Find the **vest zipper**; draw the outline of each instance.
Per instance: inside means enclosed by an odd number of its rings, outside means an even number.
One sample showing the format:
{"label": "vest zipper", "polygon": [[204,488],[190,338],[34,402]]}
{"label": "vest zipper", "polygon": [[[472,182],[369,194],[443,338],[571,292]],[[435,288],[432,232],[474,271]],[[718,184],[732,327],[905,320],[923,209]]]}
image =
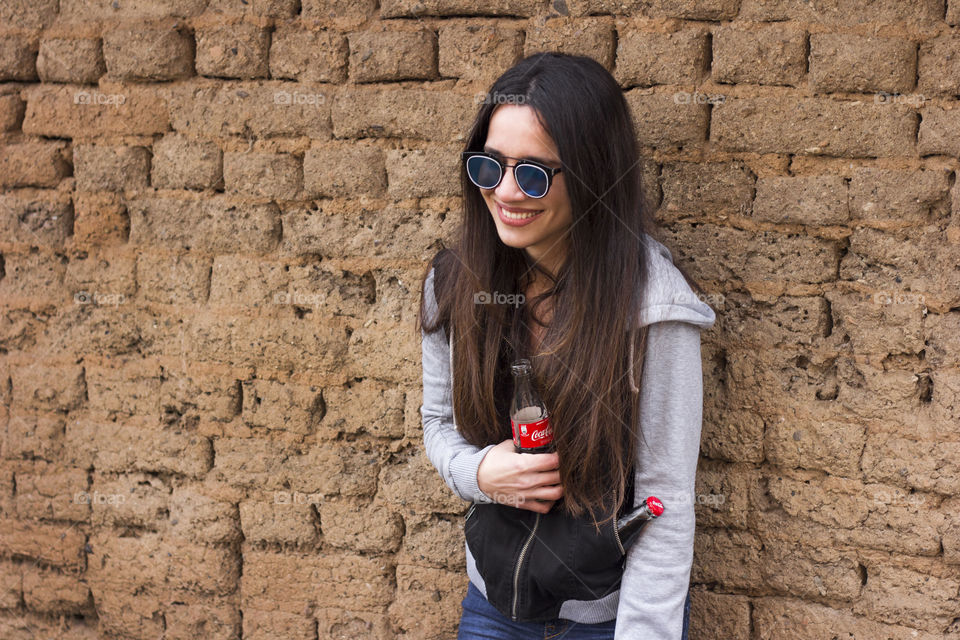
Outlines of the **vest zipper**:
{"label": "vest zipper", "polygon": [[520,572],[524,558],[534,538],[539,525],[541,513],[537,513],[534,525],[518,556],[513,579],[512,621],[517,621],[518,584]]}

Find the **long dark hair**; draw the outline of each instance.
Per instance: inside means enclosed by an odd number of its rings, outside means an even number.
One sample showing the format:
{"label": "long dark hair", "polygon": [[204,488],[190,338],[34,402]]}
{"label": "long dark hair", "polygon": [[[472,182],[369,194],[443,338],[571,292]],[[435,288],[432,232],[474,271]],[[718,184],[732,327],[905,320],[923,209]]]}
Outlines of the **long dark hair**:
{"label": "long dark hair", "polygon": [[[651,215],[642,204],[639,158],[631,112],[615,79],[592,58],[548,52],[525,57],[494,82],[472,125],[464,151],[483,150],[493,110],[505,101],[530,106],[557,146],[572,210],[565,261],[555,277],[530,259],[524,250],[502,244],[489,210],[479,190],[469,180],[461,162],[463,220],[456,245],[441,255],[446,285],[437,292],[438,318],[424,325],[425,309],[422,301],[416,323],[429,333],[451,323],[454,330],[454,407],[456,424],[467,441],[480,447],[509,438],[496,414],[494,394],[498,352],[504,339],[524,352],[537,306],[551,298],[552,315],[541,344],[542,353],[530,357],[539,390],[550,412],[564,493],[561,505],[571,516],[613,514],[623,506],[641,437],[639,431],[639,395],[630,383],[640,384],[646,332],[634,332],[639,299],[647,284],[646,250],[642,237],[652,230]],[[537,270],[553,285],[523,306],[474,303],[477,292],[523,293]],[[429,264],[423,275],[421,295],[430,269]]]}

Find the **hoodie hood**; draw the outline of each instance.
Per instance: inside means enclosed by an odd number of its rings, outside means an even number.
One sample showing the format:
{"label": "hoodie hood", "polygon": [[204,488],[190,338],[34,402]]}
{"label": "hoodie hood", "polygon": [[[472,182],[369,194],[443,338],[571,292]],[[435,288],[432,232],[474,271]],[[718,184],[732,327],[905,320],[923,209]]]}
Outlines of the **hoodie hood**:
{"label": "hoodie hood", "polygon": [[647,245],[647,263],[649,270],[648,284],[638,311],[636,328],[663,321],[678,321],[687,322],[703,329],[712,327],[716,318],[714,310],[702,300],[686,281],[675,264],[670,250],[664,245],[648,234],[643,234]]}

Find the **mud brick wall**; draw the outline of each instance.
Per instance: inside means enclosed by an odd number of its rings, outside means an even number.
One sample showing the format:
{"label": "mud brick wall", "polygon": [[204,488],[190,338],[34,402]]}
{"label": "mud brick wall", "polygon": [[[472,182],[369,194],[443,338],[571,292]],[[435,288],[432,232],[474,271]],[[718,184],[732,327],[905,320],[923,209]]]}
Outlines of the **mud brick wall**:
{"label": "mud brick wall", "polygon": [[637,118],[647,192],[666,243],[709,293],[719,323],[703,335],[704,425],[698,487],[691,638],[731,640],[821,638],[929,640],[960,637],[960,190],[960,0],[501,0],[2,0],[0,15],[0,638],[178,639],[453,638],[466,583],[460,522],[466,507],[444,485],[422,451],[419,335],[413,329],[420,273],[459,219],[456,155],[482,94],[496,76],[526,53],[553,49],[594,56],[616,76]]}

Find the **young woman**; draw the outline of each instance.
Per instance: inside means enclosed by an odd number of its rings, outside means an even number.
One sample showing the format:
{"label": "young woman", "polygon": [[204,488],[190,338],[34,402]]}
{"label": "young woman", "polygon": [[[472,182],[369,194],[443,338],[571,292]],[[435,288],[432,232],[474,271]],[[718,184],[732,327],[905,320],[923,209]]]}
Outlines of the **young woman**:
{"label": "young woman", "polygon": [[[452,491],[472,504],[464,520],[469,581],[459,628],[459,638],[636,638],[664,640],[686,639],[695,520],[693,496],[702,418],[700,330],[713,325],[715,313],[696,296],[700,289],[673,262],[670,251],[651,236],[650,213],[643,208],[636,136],[628,107],[617,83],[600,64],[586,57],[546,53],[529,56],[504,73],[493,85],[472,126],[462,157],[463,220],[456,247],[438,252],[425,274],[418,322],[422,337],[423,395],[422,415],[426,453]],[[530,358],[538,391],[549,411],[555,452],[515,453],[510,425],[511,361]],[[652,495],[663,501],[665,512],[645,527],[636,543],[624,550],[614,520]]]}

